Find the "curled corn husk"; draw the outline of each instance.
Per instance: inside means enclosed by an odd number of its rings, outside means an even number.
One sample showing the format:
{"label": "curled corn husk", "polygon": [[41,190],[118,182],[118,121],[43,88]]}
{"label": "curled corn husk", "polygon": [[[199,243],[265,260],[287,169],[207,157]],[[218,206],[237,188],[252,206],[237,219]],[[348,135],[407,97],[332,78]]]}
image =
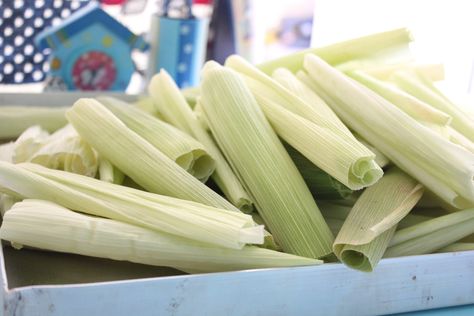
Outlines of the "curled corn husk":
{"label": "curled corn husk", "polygon": [[166,120],[197,139],[204,145],[215,160],[216,164],[216,169],[212,177],[216,183],[230,202],[244,212],[249,213],[253,211],[253,207],[251,199],[232,170],[212,137],[200,123],[195,115],[187,103],[174,81],[165,70],[161,70],[159,74],[155,75],[152,79],[149,86],[149,92],[152,96],[158,109],[164,115]]}
{"label": "curled corn husk", "polygon": [[230,164],[242,180],[255,203],[258,211],[267,224],[275,239],[285,252],[315,258],[325,256],[331,252],[332,235],[309,191],[297,169],[265,117],[252,94],[238,73],[214,63],[207,63],[202,72],[201,99],[202,107],[216,140]]}
{"label": "curled corn husk", "polygon": [[261,268],[314,265],[321,264],[319,260],[305,258],[251,246],[247,246],[239,250],[221,248],[164,233],[154,231],[141,227],[109,219],[94,217],[74,212],[55,203],[38,200],[26,200],[15,205],[6,215],[0,233],[2,239],[14,242],[18,249],[22,245],[43,249],[133,262],[153,265],[174,267],[189,273],[226,271]]}
{"label": "curled corn husk", "polygon": [[463,135],[472,141],[474,141],[474,116],[469,114],[469,113],[460,107],[454,104],[435,87],[430,80],[424,78],[418,73],[406,71],[397,71],[391,78],[391,80],[404,90],[419,99],[427,103],[433,107],[449,115],[452,119],[451,126]]}
{"label": "curled corn husk", "polygon": [[350,127],[385,154],[392,162],[452,206],[459,208],[464,208],[474,204],[474,155],[463,148],[453,143],[425,127],[379,95],[349,78],[315,56],[307,55],[305,62],[305,66],[312,80],[312,86],[321,97],[325,99],[343,121]]}
{"label": "curled corn husk", "polygon": [[263,227],[255,225],[251,217],[242,213],[219,209],[194,202],[163,196],[116,185],[87,177],[62,171],[49,169],[35,164],[27,164],[15,165],[3,162],[0,166],[0,190],[6,193],[12,193],[18,197],[51,200],[65,207],[82,212],[88,212],[93,215],[111,218],[179,236],[229,248],[241,249],[246,243],[263,244]]}
{"label": "curled corn husk", "polygon": [[352,78],[363,84],[383,97],[412,117],[418,121],[431,123],[434,124],[444,126],[448,125],[451,121],[451,117],[447,114],[437,109],[394,86],[377,79],[361,71],[352,71],[347,73]]}
{"label": "curled corn husk", "polygon": [[215,167],[215,161],[208,152],[204,145],[185,133],[171,125],[156,118],[120,100],[110,97],[100,97],[96,99],[100,102],[128,127],[158,149],[183,168],[201,181],[205,182],[214,171]]}
{"label": "curled corn husk", "polygon": [[397,168],[389,170],[379,182],[364,191],[353,207],[338,234],[333,246],[334,253],[343,263],[352,268],[364,271],[372,271],[382,257],[396,229],[397,225],[417,203],[423,194],[423,187]]}
{"label": "curled corn husk", "polygon": [[260,64],[258,67],[267,74],[271,74],[276,69],[282,67],[286,68],[294,73],[303,68],[303,61],[306,54],[315,54],[330,64],[339,64],[350,60],[387,55],[396,51],[407,49],[409,44],[412,40],[410,32],[405,28],[401,28],[357,38],[337,43],[323,47],[313,48],[306,49],[295,53]]}
{"label": "curled corn husk", "polygon": [[240,57],[234,55],[227,59],[226,65],[244,75],[245,80],[277,134],[316,165],[349,188],[354,190],[358,190],[373,184],[383,175],[383,171],[374,161],[375,155],[358,141],[327,106],[324,102],[313,95],[306,89],[306,93],[301,93],[306,88],[290,72],[281,70],[277,74],[281,81],[285,81],[291,89],[288,89],[247,62]]}
{"label": "curled corn husk", "polygon": [[92,99],[79,99],[66,115],[68,119],[80,135],[98,151],[101,156],[108,160],[138,184],[151,192],[162,194],[197,202],[216,207],[231,210],[237,210],[234,206],[191,175],[151,144],[131,130],[127,126],[96,100]]}
{"label": "curled corn husk", "polygon": [[447,246],[461,239],[474,233],[474,209],[470,208],[434,218],[406,228],[400,230],[395,233],[385,254],[384,257],[394,257],[427,254]]}

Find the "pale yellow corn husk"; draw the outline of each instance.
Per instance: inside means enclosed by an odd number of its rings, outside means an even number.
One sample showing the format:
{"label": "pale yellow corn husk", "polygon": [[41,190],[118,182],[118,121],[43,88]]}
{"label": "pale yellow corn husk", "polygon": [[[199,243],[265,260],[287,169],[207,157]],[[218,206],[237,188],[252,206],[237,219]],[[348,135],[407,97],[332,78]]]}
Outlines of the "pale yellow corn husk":
{"label": "pale yellow corn husk", "polygon": [[26,161],[42,165],[49,168],[61,170],[93,177],[96,175],[98,167],[98,161],[96,152],[92,149],[90,145],[81,138],[70,124],[69,124],[49,136],[40,144],[40,148],[33,153]]}
{"label": "pale yellow corn husk", "polygon": [[[342,228],[342,223],[346,220],[352,208],[352,206],[341,205],[326,201],[322,201],[318,203],[318,204],[323,215],[326,221],[333,220],[341,222],[341,226]],[[431,220],[434,216],[430,216],[421,214],[417,214],[412,212],[407,215],[399,222],[397,226],[397,230],[401,229],[418,224],[424,221]]]}
{"label": "pale yellow corn husk", "polygon": [[392,162],[448,203],[458,208],[464,208],[474,204],[474,155],[463,148],[453,143],[425,127],[379,95],[333,68],[317,57],[308,54],[306,59],[305,66],[312,80],[312,86],[321,97],[326,100],[344,122],[351,128],[386,155]]}
{"label": "pale yellow corn husk", "polygon": [[163,196],[116,185],[80,175],[49,169],[33,164],[14,165],[7,163],[0,163],[0,189],[6,193],[14,192],[18,197],[51,200],[65,207],[94,215],[111,218],[179,236],[229,248],[241,249],[246,243],[263,243],[263,227],[255,225],[251,217],[242,213],[220,209],[189,201]]}
{"label": "pale yellow corn husk", "polygon": [[8,142],[10,143],[0,144],[0,161],[12,162],[13,155],[14,153],[15,143],[13,142]]}
{"label": "pale yellow corn husk", "polygon": [[411,62],[390,64],[384,63],[379,63],[370,59],[368,60],[353,60],[336,66],[336,68],[344,72],[358,71],[359,70],[381,80],[389,80],[392,75],[397,71],[403,70],[414,71],[419,73],[433,81],[440,81],[445,79],[444,64],[416,64]]}
{"label": "pale yellow corn husk", "polygon": [[199,87],[192,87],[190,88],[186,88],[181,90],[181,92],[189,106],[194,109],[197,104],[197,100],[199,96],[200,91]]}
{"label": "pale yellow corn husk", "polygon": [[386,156],[379,150],[375,147],[370,144],[359,135],[355,134],[354,135],[358,141],[366,147],[372,152],[375,154],[375,162],[380,168],[384,168],[390,165],[390,161],[387,156]]}
{"label": "pale yellow corn husk", "polygon": [[460,133],[456,130],[448,126],[447,131],[449,140],[454,143],[461,146],[467,150],[474,154],[474,142],[470,141],[467,137]]}
{"label": "pale yellow corn husk", "polygon": [[68,107],[46,107],[24,106],[0,106],[0,139],[11,139],[16,138],[22,134],[27,129],[32,126],[37,125],[49,132],[53,132],[67,124],[65,113]]}
{"label": "pale yellow corn husk", "polygon": [[[337,116],[331,108],[313,91],[288,70],[283,68],[279,68],[272,73],[272,78],[306,103],[307,106],[292,106],[287,108],[293,111],[301,116],[305,117],[315,123],[333,130],[337,133],[339,133],[344,136],[353,137],[353,135]],[[312,112],[308,109],[308,105],[313,108]]]}
{"label": "pale yellow corn husk", "polygon": [[392,81],[397,84],[400,88],[437,109],[447,114],[452,117],[451,126],[466,137],[472,141],[474,141],[474,116],[470,114],[462,108],[453,103],[446,97],[428,80],[416,73],[404,71],[397,71],[391,78]]}
{"label": "pale yellow corn husk", "polygon": [[215,170],[215,164],[214,160],[208,152],[205,146],[187,134],[175,127],[169,124],[139,110],[127,103],[111,97],[100,97],[96,99],[109,110],[129,128],[154,146],[187,171],[203,182],[205,182]]}
{"label": "pale yellow corn husk", "polygon": [[441,253],[450,252],[454,252],[473,251],[474,249],[474,243],[457,242],[437,250],[436,252]]}
{"label": "pale yellow corn husk", "polygon": [[407,93],[397,87],[379,80],[361,71],[353,71],[346,73],[351,77],[383,97],[412,117],[417,121],[426,122],[438,125],[445,126],[451,122],[451,117],[447,114],[437,109]]}
{"label": "pale yellow corn husk", "polygon": [[283,57],[260,64],[258,67],[267,74],[271,74],[275,69],[283,67],[288,69],[294,73],[303,68],[303,61],[306,54],[315,54],[330,64],[338,64],[355,59],[372,58],[389,55],[395,52],[408,49],[408,45],[412,40],[410,32],[406,28],[401,28],[349,40],[322,47],[306,49]]}
{"label": "pale yellow corn husk", "polygon": [[48,137],[49,133],[38,125],[34,125],[26,129],[18,138],[15,142],[15,146],[12,158],[12,162],[17,163],[29,161],[30,158],[43,146],[44,142]]}
{"label": "pale yellow corn husk", "polygon": [[395,233],[385,254],[384,257],[395,257],[413,255],[419,255],[429,253],[438,250],[474,233],[474,208],[464,210],[438,217],[432,219],[400,230]]}
{"label": "pale yellow corn husk", "polygon": [[67,114],[68,119],[82,137],[88,142],[104,157],[128,176],[148,191],[197,202],[216,207],[231,210],[237,210],[234,206],[191,175],[160,151],[137,134],[131,130],[100,103],[92,99],[79,99]]}
{"label": "pale yellow corn husk", "polygon": [[265,117],[252,94],[238,73],[214,63],[207,63],[202,73],[201,103],[213,134],[230,164],[242,180],[256,204],[257,209],[272,233],[276,241],[285,252],[313,258],[321,257],[330,253],[333,237],[302,177]]}
{"label": "pale yellow corn husk", "polygon": [[106,182],[120,185],[124,182],[125,177],[124,173],[110,163],[108,160],[100,158],[99,161],[99,179]]}
{"label": "pale yellow corn husk", "polygon": [[250,197],[229,165],[212,137],[200,123],[191,109],[173,80],[165,70],[161,70],[160,73],[154,76],[151,81],[148,89],[154,100],[157,107],[167,120],[182,130],[191,135],[201,142],[207,149],[216,162],[216,169],[212,177],[216,183],[230,202],[244,212],[249,213],[253,211],[253,205]]}
{"label": "pale yellow corn husk", "polygon": [[0,193],[0,214],[2,218],[4,217],[5,213],[11,209],[14,204],[20,201],[21,201],[21,199],[13,196],[11,195]]}
{"label": "pale yellow corn husk", "polygon": [[378,183],[364,191],[352,209],[337,236],[333,246],[334,253],[343,263],[352,268],[363,271],[372,271],[382,257],[395,231],[397,225],[410,211],[416,204],[423,194],[423,187],[406,174],[395,168],[388,171]]}
{"label": "pale yellow corn husk", "polygon": [[[314,97],[305,98],[305,94],[295,94],[238,56],[230,56],[226,62],[227,66],[243,74],[249,87],[278,135],[316,165],[350,189],[357,190],[372,185],[383,175],[383,171],[374,161],[375,155],[358,141],[334,114],[330,115],[330,110],[320,110],[327,105],[318,103],[310,104]],[[280,71],[279,76],[287,76],[287,80],[296,85],[295,80],[291,73]],[[298,89],[304,89],[300,85]]]}
{"label": "pale yellow corn husk", "polygon": [[174,267],[189,273],[202,272],[214,272],[261,268],[314,265],[321,264],[321,261],[292,255],[251,246],[247,246],[240,250],[219,248],[206,244],[128,224],[113,220],[89,216],[74,212],[56,204],[49,202],[37,200],[27,200],[18,203],[7,213],[0,231],[0,238],[22,245],[43,249],[119,260],[123,260],[150,265]]}
{"label": "pale yellow corn husk", "polygon": [[150,96],[145,96],[140,98],[138,98],[140,99],[132,104],[132,105],[137,108],[149,114],[162,120],[163,120],[163,118],[161,114],[157,110],[153,100]]}

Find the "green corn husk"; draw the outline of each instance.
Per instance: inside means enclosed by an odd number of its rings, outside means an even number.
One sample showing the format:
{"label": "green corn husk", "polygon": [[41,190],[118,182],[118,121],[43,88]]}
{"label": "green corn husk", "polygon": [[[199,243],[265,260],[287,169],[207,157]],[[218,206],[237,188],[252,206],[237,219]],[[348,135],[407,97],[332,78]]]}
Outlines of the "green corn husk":
{"label": "green corn husk", "polygon": [[427,79],[414,72],[398,71],[392,76],[391,80],[395,83],[402,89],[417,98],[427,103],[433,107],[447,114],[452,117],[451,126],[471,141],[474,141],[474,116],[465,111],[460,107],[454,104],[446,97]]}
{"label": "green corn husk", "polygon": [[339,232],[333,246],[334,253],[345,265],[358,270],[368,272],[372,271],[382,257],[396,229],[398,222],[405,217],[416,204],[423,194],[423,187],[398,169],[390,169],[378,183],[365,190],[352,209]]}
{"label": "green corn husk", "polygon": [[434,108],[428,104],[418,99],[394,86],[379,80],[361,71],[353,71],[346,73],[351,77],[383,97],[412,117],[417,121],[426,122],[438,125],[445,126],[451,122],[451,117],[445,113]]}
{"label": "green corn husk", "polygon": [[92,177],[95,177],[98,167],[98,161],[96,152],[81,138],[70,124],[69,124],[47,137],[40,145],[40,148],[33,153],[26,161],[42,165],[48,168],[62,170]]}
{"label": "green corn husk", "polygon": [[433,81],[440,81],[445,79],[444,64],[414,64],[410,62],[404,63],[399,63],[391,64],[374,62],[374,61],[370,59],[368,60],[352,60],[342,64],[337,65],[336,68],[343,72],[361,71],[380,80],[388,81],[396,71],[404,70],[414,71],[419,73]]}
{"label": "green corn husk", "polygon": [[209,245],[136,226],[108,219],[93,217],[73,212],[54,203],[38,200],[27,200],[18,203],[6,214],[0,233],[2,239],[14,242],[18,248],[24,245],[49,250],[127,261],[152,265],[173,267],[189,273],[226,271],[261,268],[314,265],[321,264],[319,260],[304,258],[256,247],[248,246],[240,250],[218,248]]}
{"label": "green corn husk", "polygon": [[201,100],[203,109],[211,129],[227,159],[244,183],[256,204],[257,209],[272,233],[276,241],[285,252],[315,258],[325,256],[331,252],[332,235],[309,191],[297,169],[281,143],[262,113],[254,97],[241,78],[236,72],[213,63],[207,63],[202,73]]}
{"label": "green corn husk", "polygon": [[199,96],[200,91],[199,87],[192,87],[190,88],[186,88],[181,90],[181,92],[185,99],[188,105],[193,109],[194,109],[197,103],[197,100]]}
{"label": "green corn husk", "polygon": [[12,162],[17,163],[23,162],[27,162],[43,145],[49,134],[46,130],[42,129],[39,125],[35,125],[28,128],[21,134],[15,142],[15,146],[12,158]]}
{"label": "green corn husk", "polygon": [[167,195],[229,210],[237,210],[234,206],[191,175],[148,142],[128,128],[108,110],[96,100],[90,99],[79,99],[67,113],[68,119],[82,137],[96,149],[100,155],[109,161],[137,183],[150,192]]}
{"label": "green corn husk", "polygon": [[111,164],[108,160],[104,159],[100,158],[102,159],[99,159],[99,179],[106,182],[120,185],[124,182],[125,176],[125,174],[116,167]]}
{"label": "green corn husk", "polygon": [[49,132],[54,132],[68,123],[64,115],[68,107],[45,107],[23,106],[0,106],[0,140],[5,139],[13,139],[19,137],[25,130],[34,125],[38,125],[43,129]]}
{"label": "green corn husk", "polygon": [[381,168],[385,168],[390,165],[390,160],[379,150],[375,147],[368,143],[368,142],[358,135],[354,133],[354,135],[359,142],[369,149],[369,150],[375,154],[375,163]]}
{"label": "green corn husk", "polygon": [[215,164],[214,160],[208,152],[204,145],[185,133],[171,125],[160,120],[120,100],[109,97],[100,97],[96,99],[109,110],[129,128],[155,147],[187,171],[203,182],[206,182],[215,169]]}
{"label": "green corn husk", "polygon": [[247,243],[263,244],[263,227],[255,225],[251,217],[242,213],[220,209],[189,201],[163,196],[120,186],[83,176],[46,168],[33,164],[14,165],[7,163],[0,163],[0,189],[5,193],[24,198],[51,200],[65,207],[98,216],[106,217],[191,239],[198,240],[223,247],[239,249]]}
{"label": "green corn husk", "polygon": [[[342,227],[352,208],[352,206],[347,206],[335,204],[334,202],[322,201],[318,201],[318,204],[323,215],[330,228],[334,235],[337,235]],[[417,214],[410,213],[401,220],[398,224],[396,228],[397,230],[412,226],[431,219],[434,217]]]}
{"label": "green corn husk", "polygon": [[474,154],[474,142],[471,141],[466,137],[454,129],[450,127],[448,127],[448,136],[450,141],[456,144],[461,146],[469,151]]}
{"label": "green corn husk", "polygon": [[288,144],[284,144],[285,148],[302,176],[315,199],[328,200],[346,199],[353,195],[353,190],[348,188],[338,181],[316,166],[304,156]]}
{"label": "green corn husk", "polygon": [[294,73],[303,68],[303,61],[306,54],[314,54],[331,64],[339,64],[351,60],[377,56],[390,54],[390,53],[408,48],[408,44],[412,41],[411,34],[407,29],[402,28],[374,34],[337,43],[323,47],[306,49],[283,57],[260,64],[258,67],[267,74],[271,74],[276,68],[286,68]]}
{"label": "green corn husk", "polygon": [[159,74],[155,75],[152,79],[149,86],[149,93],[153,96],[155,103],[159,110],[169,122],[191,135],[204,144],[207,149],[215,160],[216,164],[216,169],[212,178],[230,202],[242,211],[246,213],[251,213],[253,209],[251,198],[245,190],[227,162],[212,137],[199,122],[178,88],[173,80],[165,70],[161,70]]}
{"label": "green corn husk", "polygon": [[473,251],[474,249],[474,243],[471,243],[457,242],[437,250],[436,252],[440,253],[453,252]]}
{"label": "green corn husk", "polygon": [[317,57],[309,54],[305,61],[305,66],[312,80],[312,86],[321,97],[326,100],[344,122],[351,128],[385,154],[393,163],[423,184],[428,189],[453,206],[459,208],[464,208],[474,204],[474,155],[463,148],[453,143],[425,127],[379,95],[333,68]]}
{"label": "green corn husk", "polygon": [[152,98],[148,96],[145,96],[140,98],[135,102],[132,105],[137,108],[146,113],[161,120],[165,120],[162,116],[157,110]]}
{"label": "green corn husk", "polygon": [[[312,99],[304,97],[310,93],[296,95],[274,80],[266,75],[238,56],[231,56],[226,61],[226,65],[244,75],[245,80],[277,134],[316,165],[349,188],[354,190],[358,190],[373,184],[383,175],[383,171],[374,161],[375,155],[360,143],[356,139],[334,114],[331,116],[322,114],[320,108],[326,108],[326,104],[309,103]],[[291,73],[280,71],[279,76],[287,76],[287,81],[291,81],[293,86],[295,79]],[[305,88],[299,85],[299,90]],[[332,111],[328,109],[326,113]]]}
{"label": "green corn husk", "polygon": [[[353,206],[340,205],[333,202],[326,201],[322,201],[318,203],[318,204],[323,215],[326,220],[332,219],[344,222],[347,218]],[[424,221],[431,220],[434,216],[430,216],[421,214],[412,213],[418,209],[414,209],[411,213],[407,215],[399,222],[397,226],[397,230],[401,229],[418,224]]]}
{"label": "green corn husk", "polygon": [[7,194],[0,193],[0,214],[2,218],[4,217],[5,213],[11,209],[15,203],[16,203],[22,200],[18,198]]}
{"label": "green corn husk", "polygon": [[471,208],[435,218],[400,230],[395,233],[385,254],[384,257],[394,257],[426,254],[438,250],[474,233],[474,208]]}

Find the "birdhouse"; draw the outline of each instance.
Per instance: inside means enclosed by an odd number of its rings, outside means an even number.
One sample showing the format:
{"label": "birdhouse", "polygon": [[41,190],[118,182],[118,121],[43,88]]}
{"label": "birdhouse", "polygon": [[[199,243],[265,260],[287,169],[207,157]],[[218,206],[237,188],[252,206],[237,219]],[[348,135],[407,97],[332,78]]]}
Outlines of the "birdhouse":
{"label": "birdhouse", "polygon": [[135,70],[131,55],[132,50],[137,49],[145,52],[149,45],[141,37],[134,34],[127,28],[101,9],[97,3],[94,2],[75,13],[58,25],[44,30],[35,39],[36,44],[42,49],[51,48],[50,63],[50,75],[55,81],[59,81],[69,90],[109,90],[122,91],[126,89]]}

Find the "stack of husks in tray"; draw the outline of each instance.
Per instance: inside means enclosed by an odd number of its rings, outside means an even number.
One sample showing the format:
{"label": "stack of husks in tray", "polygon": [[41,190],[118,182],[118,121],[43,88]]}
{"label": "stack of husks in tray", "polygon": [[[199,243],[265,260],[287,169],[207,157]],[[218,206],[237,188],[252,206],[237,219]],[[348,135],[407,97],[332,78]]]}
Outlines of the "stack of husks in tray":
{"label": "stack of husks in tray", "polygon": [[229,57],[223,65],[210,61],[203,66],[200,86],[181,92],[164,69],[150,81],[147,95],[132,105],[111,97],[81,98],[68,108],[48,108],[4,106],[0,108],[0,138],[6,141],[0,147],[0,187],[3,222],[0,231],[0,237],[16,248],[28,247],[172,267],[191,273],[235,270],[255,268],[312,265],[338,261],[358,270],[372,271],[381,258],[474,249],[474,116],[471,109],[456,105],[434,85],[444,77],[442,65],[415,63],[409,52],[410,34],[404,28],[300,52],[255,67],[237,55]]}

